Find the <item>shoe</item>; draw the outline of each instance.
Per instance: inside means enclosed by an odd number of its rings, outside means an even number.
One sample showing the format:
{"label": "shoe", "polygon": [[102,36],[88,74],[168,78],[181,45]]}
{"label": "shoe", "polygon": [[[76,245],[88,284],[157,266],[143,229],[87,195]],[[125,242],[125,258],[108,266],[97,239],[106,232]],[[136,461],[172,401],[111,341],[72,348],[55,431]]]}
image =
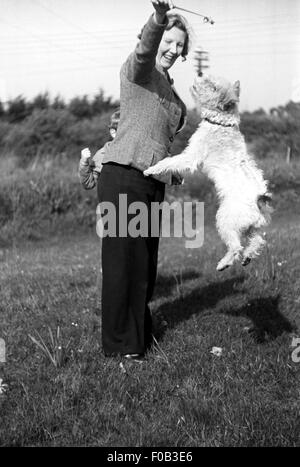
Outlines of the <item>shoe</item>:
{"label": "shoe", "polygon": [[141,363],[144,361],[144,356],[145,355],[136,353],[134,354],[127,354],[123,355],[123,358],[128,361],[132,361],[136,362]]}

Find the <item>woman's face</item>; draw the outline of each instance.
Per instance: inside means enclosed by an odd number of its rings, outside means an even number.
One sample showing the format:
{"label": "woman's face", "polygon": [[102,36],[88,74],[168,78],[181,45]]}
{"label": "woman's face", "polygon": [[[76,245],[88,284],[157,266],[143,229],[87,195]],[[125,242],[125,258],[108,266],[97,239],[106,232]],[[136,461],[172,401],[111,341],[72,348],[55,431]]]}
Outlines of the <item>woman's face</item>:
{"label": "woman's face", "polygon": [[162,39],[160,43],[156,59],[158,64],[166,71],[174,64],[176,60],[181,54],[183,50],[186,38],[186,32],[183,31],[175,26],[170,29],[171,30],[166,30],[163,35]]}

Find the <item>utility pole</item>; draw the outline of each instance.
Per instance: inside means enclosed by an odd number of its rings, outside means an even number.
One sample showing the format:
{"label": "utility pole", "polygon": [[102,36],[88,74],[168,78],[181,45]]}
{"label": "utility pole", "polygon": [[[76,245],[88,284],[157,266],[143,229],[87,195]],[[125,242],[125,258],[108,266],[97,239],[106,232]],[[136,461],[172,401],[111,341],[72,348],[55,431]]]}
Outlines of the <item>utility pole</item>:
{"label": "utility pole", "polygon": [[194,53],[194,61],[195,63],[194,67],[196,71],[197,76],[201,77],[203,74],[203,70],[209,68],[208,62],[209,62],[208,52],[204,51],[201,47],[197,47]]}

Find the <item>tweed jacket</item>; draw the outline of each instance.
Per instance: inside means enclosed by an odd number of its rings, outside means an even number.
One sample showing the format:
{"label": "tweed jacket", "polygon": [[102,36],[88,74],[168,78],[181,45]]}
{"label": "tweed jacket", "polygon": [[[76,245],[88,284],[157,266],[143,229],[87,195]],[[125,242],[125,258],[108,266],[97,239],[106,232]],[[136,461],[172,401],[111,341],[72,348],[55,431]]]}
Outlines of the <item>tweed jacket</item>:
{"label": "tweed jacket", "polygon": [[[141,39],[122,67],[120,73],[120,120],[116,136],[104,155],[103,163],[112,161],[120,164],[129,165],[143,171],[156,163],[170,154],[171,145],[175,135],[184,126],[186,115],[186,108],[174,89],[172,80],[156,63],[156,57],[158,49],[166,24],[157,24],[152,14],[142,31]],[[153,176],[159,180],[170,185],[177,182],[171,174],[160,176]]]}

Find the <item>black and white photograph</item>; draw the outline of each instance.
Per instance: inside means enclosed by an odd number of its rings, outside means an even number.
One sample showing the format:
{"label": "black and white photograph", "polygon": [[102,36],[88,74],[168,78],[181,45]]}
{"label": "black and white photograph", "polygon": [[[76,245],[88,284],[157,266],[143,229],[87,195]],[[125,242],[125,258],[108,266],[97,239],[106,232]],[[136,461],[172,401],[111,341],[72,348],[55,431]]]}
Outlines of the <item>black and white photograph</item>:
{"label": "black and white photograph", "polygon": [[300,447],[300,0],[36,0],[0,0],[0,448],[100,447],[98,460],[105,464],[132,464],[191,463],[200,460],[199,448]]}

